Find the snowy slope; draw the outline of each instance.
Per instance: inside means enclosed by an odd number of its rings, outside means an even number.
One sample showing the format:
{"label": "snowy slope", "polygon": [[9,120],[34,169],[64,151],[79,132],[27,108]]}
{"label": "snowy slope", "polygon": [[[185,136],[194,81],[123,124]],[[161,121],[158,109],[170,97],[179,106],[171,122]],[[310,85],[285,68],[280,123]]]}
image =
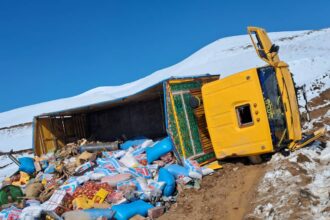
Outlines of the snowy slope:
{"label": "snowy slope", "polygon": [[9,129],[4,129],[0,130],[0,151],[5,152],[12,150],[10,149],[16,150],[14,151],[28,149],[32,147],[32,125],[25,125],[23,126],[17,127]]}
{"label": "snowy slope", "polygon": [[[208,73],[213,74],[221,74],[221,78],[233,73],[258,66],[262,66],[266,64],[258,58],[250,42],[250,38],[246,35],[242,35],[220,39],[208,45],[181,62],[170,67],[157,71],[146,77],[136,81],[119,86],[113,86],[99,87],[73,97],[61,99],[24,107],[1,113],[0,114],[0,128],[7,127],[32,121],[33,116],[48,112],[50,112],[77,107],[114,99],[133,94],[143,89],[172,76],[188,76],[199,75]],[[317,95],[319,91],[323,90],[330,87],[330,28],[317,31],[303,31],[271,33],[270,36],[274,43],[280,46],[280,55],[281,59],[289,63],[291,71],[295,74],[295,79],[298,85],[306,84],[310,87],[318,77],[325,83],[321,85],[321,90],[308,93],[310,98]],[[17,136],[14,131],[3,130],[0,134],[0,144],[1,148],[8,148],[11,142],[11,147],[27,146],[31,146],[31,125],[19,131],[15,128],[16,132],[25,133],[20,135],[28,138],[16,144]]]}

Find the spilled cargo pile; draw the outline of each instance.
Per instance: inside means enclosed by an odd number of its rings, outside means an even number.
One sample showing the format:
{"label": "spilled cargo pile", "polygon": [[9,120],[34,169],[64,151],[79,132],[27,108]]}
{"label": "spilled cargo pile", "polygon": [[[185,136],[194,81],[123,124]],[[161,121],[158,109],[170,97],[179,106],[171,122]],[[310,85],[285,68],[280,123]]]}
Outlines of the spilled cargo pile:
{"label": "spilled cargo pile", "polygon": [[31,158],[27,157],[19,158],[19,171],[11,177],[6,179],[0,192],[0,201],[2,208],[0,219],[76,219],[78,215],[80,219],[117,219],[121,220],[140,217],[154,219],[163,214],[176,200],[177,186],[186,187],[199,187],[199,183],[203,176],[213,172],[211,168],[200,167],[196,161],[187,159],[179,163],[172,151],[174,147],[169,137],[158,141],[142,138],[127,141],[123,143],[116,142],[108,143],[92,143],[84,139],[67,145],[52,153],[45,154],[39,157]]}

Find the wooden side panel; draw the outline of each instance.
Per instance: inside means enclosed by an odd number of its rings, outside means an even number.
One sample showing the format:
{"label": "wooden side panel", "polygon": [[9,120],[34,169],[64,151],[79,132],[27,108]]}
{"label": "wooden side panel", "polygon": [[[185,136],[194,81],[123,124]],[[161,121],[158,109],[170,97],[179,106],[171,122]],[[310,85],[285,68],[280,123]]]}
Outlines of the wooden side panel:
{"label": "wooden side panel", "polygon": [[82,114],[82,115],[69,116],[65,117],[51,117],[37,118],[35,119],[34,140],[35,151],[36,155],[40,155],[44,154],[48,152],[52,152],[70,142],[76,141],[82,138],[86,138],[87,134],[86,116]]}
{"label": "wooden side panel", "polygon": [[36,154],[39,155],[52,151],[54,151],[56,148],[56,141],[54,141],[54,136],[52,132],[51,125],[51,119],[49,118],[38,118],[37,121],[36,128],[37,134],[36,138],[37,136]]}

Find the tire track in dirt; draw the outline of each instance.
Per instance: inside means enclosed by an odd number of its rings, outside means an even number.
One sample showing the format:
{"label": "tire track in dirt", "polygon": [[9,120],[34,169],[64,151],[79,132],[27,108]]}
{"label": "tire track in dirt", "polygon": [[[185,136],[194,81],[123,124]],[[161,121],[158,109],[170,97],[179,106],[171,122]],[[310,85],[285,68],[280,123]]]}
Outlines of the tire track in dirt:
{"label": "tire track in dirt", "polygon": [[210,219],[235,220],[244,219],[245,214],[249,213],[251,204],[255,197],[256,193],[256,189],[259,183],[260,179],[264,174],[266,169],[266,164],[252,165],[245,165],[241,163],[228,163],[223,165],[223,169],[216,172],[211,176],[204,177],[202,181],[201,189],[197,190],[190,189],[184,190],[179,194],[177,202],[171,207],[169,211],[159,218],[160,220],[175,219]]}

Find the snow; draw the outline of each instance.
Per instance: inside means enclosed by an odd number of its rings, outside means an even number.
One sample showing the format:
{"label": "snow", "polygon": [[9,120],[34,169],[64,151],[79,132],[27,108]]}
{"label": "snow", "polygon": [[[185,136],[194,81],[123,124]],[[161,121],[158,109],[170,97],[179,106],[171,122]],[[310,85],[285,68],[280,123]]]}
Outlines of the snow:
{"label": "snow", "polygon": [[[292,153],[287,158],[277,153],[268,163],[270,168],[262,180],[258,188],[257,204],[253,214],[260,218],[269,220],[278,219],[291,219],[295,216],[304,217],[303,219],[330,219],[330,211],[324,211],[330,204],[329,198],[330,192],[330,172],[329,168],[330,162],[330,142],[327,142],[327,146],[323,149],[318,142],[309,147],[304,148]],[[307,157],[307,161],[299,161],[299,155],[303,155]],[[296,170],[298,174],[293,174],[288,169],[289,167]]]}
{"label": "snow", "polygon": [[[23,107],[0,113],[0,128],[8,127],[20,124],[31,122],[34,116],[49,112],[52,112],[116,99],[134,94],[144,89],[173,76],[178,77],[191,76],[207,74],[221,74],[222,77],[251,68],[267,65],[256,55],[248,35],[237,36],[222,38],[206,46],[179,63],[164,69],[155,72],[139,80],[119,86],[106,86],[93,89],[79,95],[72,97],[60,99]],[[280,50],[279,54],[282,60],[288,63],[298,85],[307,84],[308,98],[315,97],[322,91],[330,87],[330,28],[316,31],[306,31],[284,32],[270,33],[271,40],[280,46]],[[5,151],[13,148],[18,149],[26,147],[31,148],[32,138],[32,131],[31,127],[26,127],[22,129],[8,129],[0,130],[0,142],[1,150]],[[311,87],[314,82],[321,87],[317,90],[312,90]],[[324,83],[320,85],[320,80]]]}
{"label": "snow", "polygon": [[0,138],[1,136],[0,143],[0,147],[1,145],[0,151],[5,151],[3,152],[9,151],[12,149],[16,151],[19,150],[28,149],[32,147],[32,126],[30,125],[25,125],[25,126],[10,128],[11,129],[6,129],[0,130]]}
{"label": "snow", "polygon": [[[314,144],[294,152],[287,157],[285,157],[278,153],[274,155],[267,165],[268,169],[258,187],[254,212],[252,215],[262,219],[272,220],[277,219],[319,219],[321,220],[330,219],[330,202],[329,198],[330,192],[330,141],[327,141],[325,145],[317,141]],[[330,126],[324,123],[330,116],[330,109],[326,113],[305,123],[304,130],[309,130],[316,127],[312,126],[316,123],[324,124],[329,130]],[[320,104],[313,109],[325,108],[328,105]],[[324,100],[326,104],[330,100]]]}

